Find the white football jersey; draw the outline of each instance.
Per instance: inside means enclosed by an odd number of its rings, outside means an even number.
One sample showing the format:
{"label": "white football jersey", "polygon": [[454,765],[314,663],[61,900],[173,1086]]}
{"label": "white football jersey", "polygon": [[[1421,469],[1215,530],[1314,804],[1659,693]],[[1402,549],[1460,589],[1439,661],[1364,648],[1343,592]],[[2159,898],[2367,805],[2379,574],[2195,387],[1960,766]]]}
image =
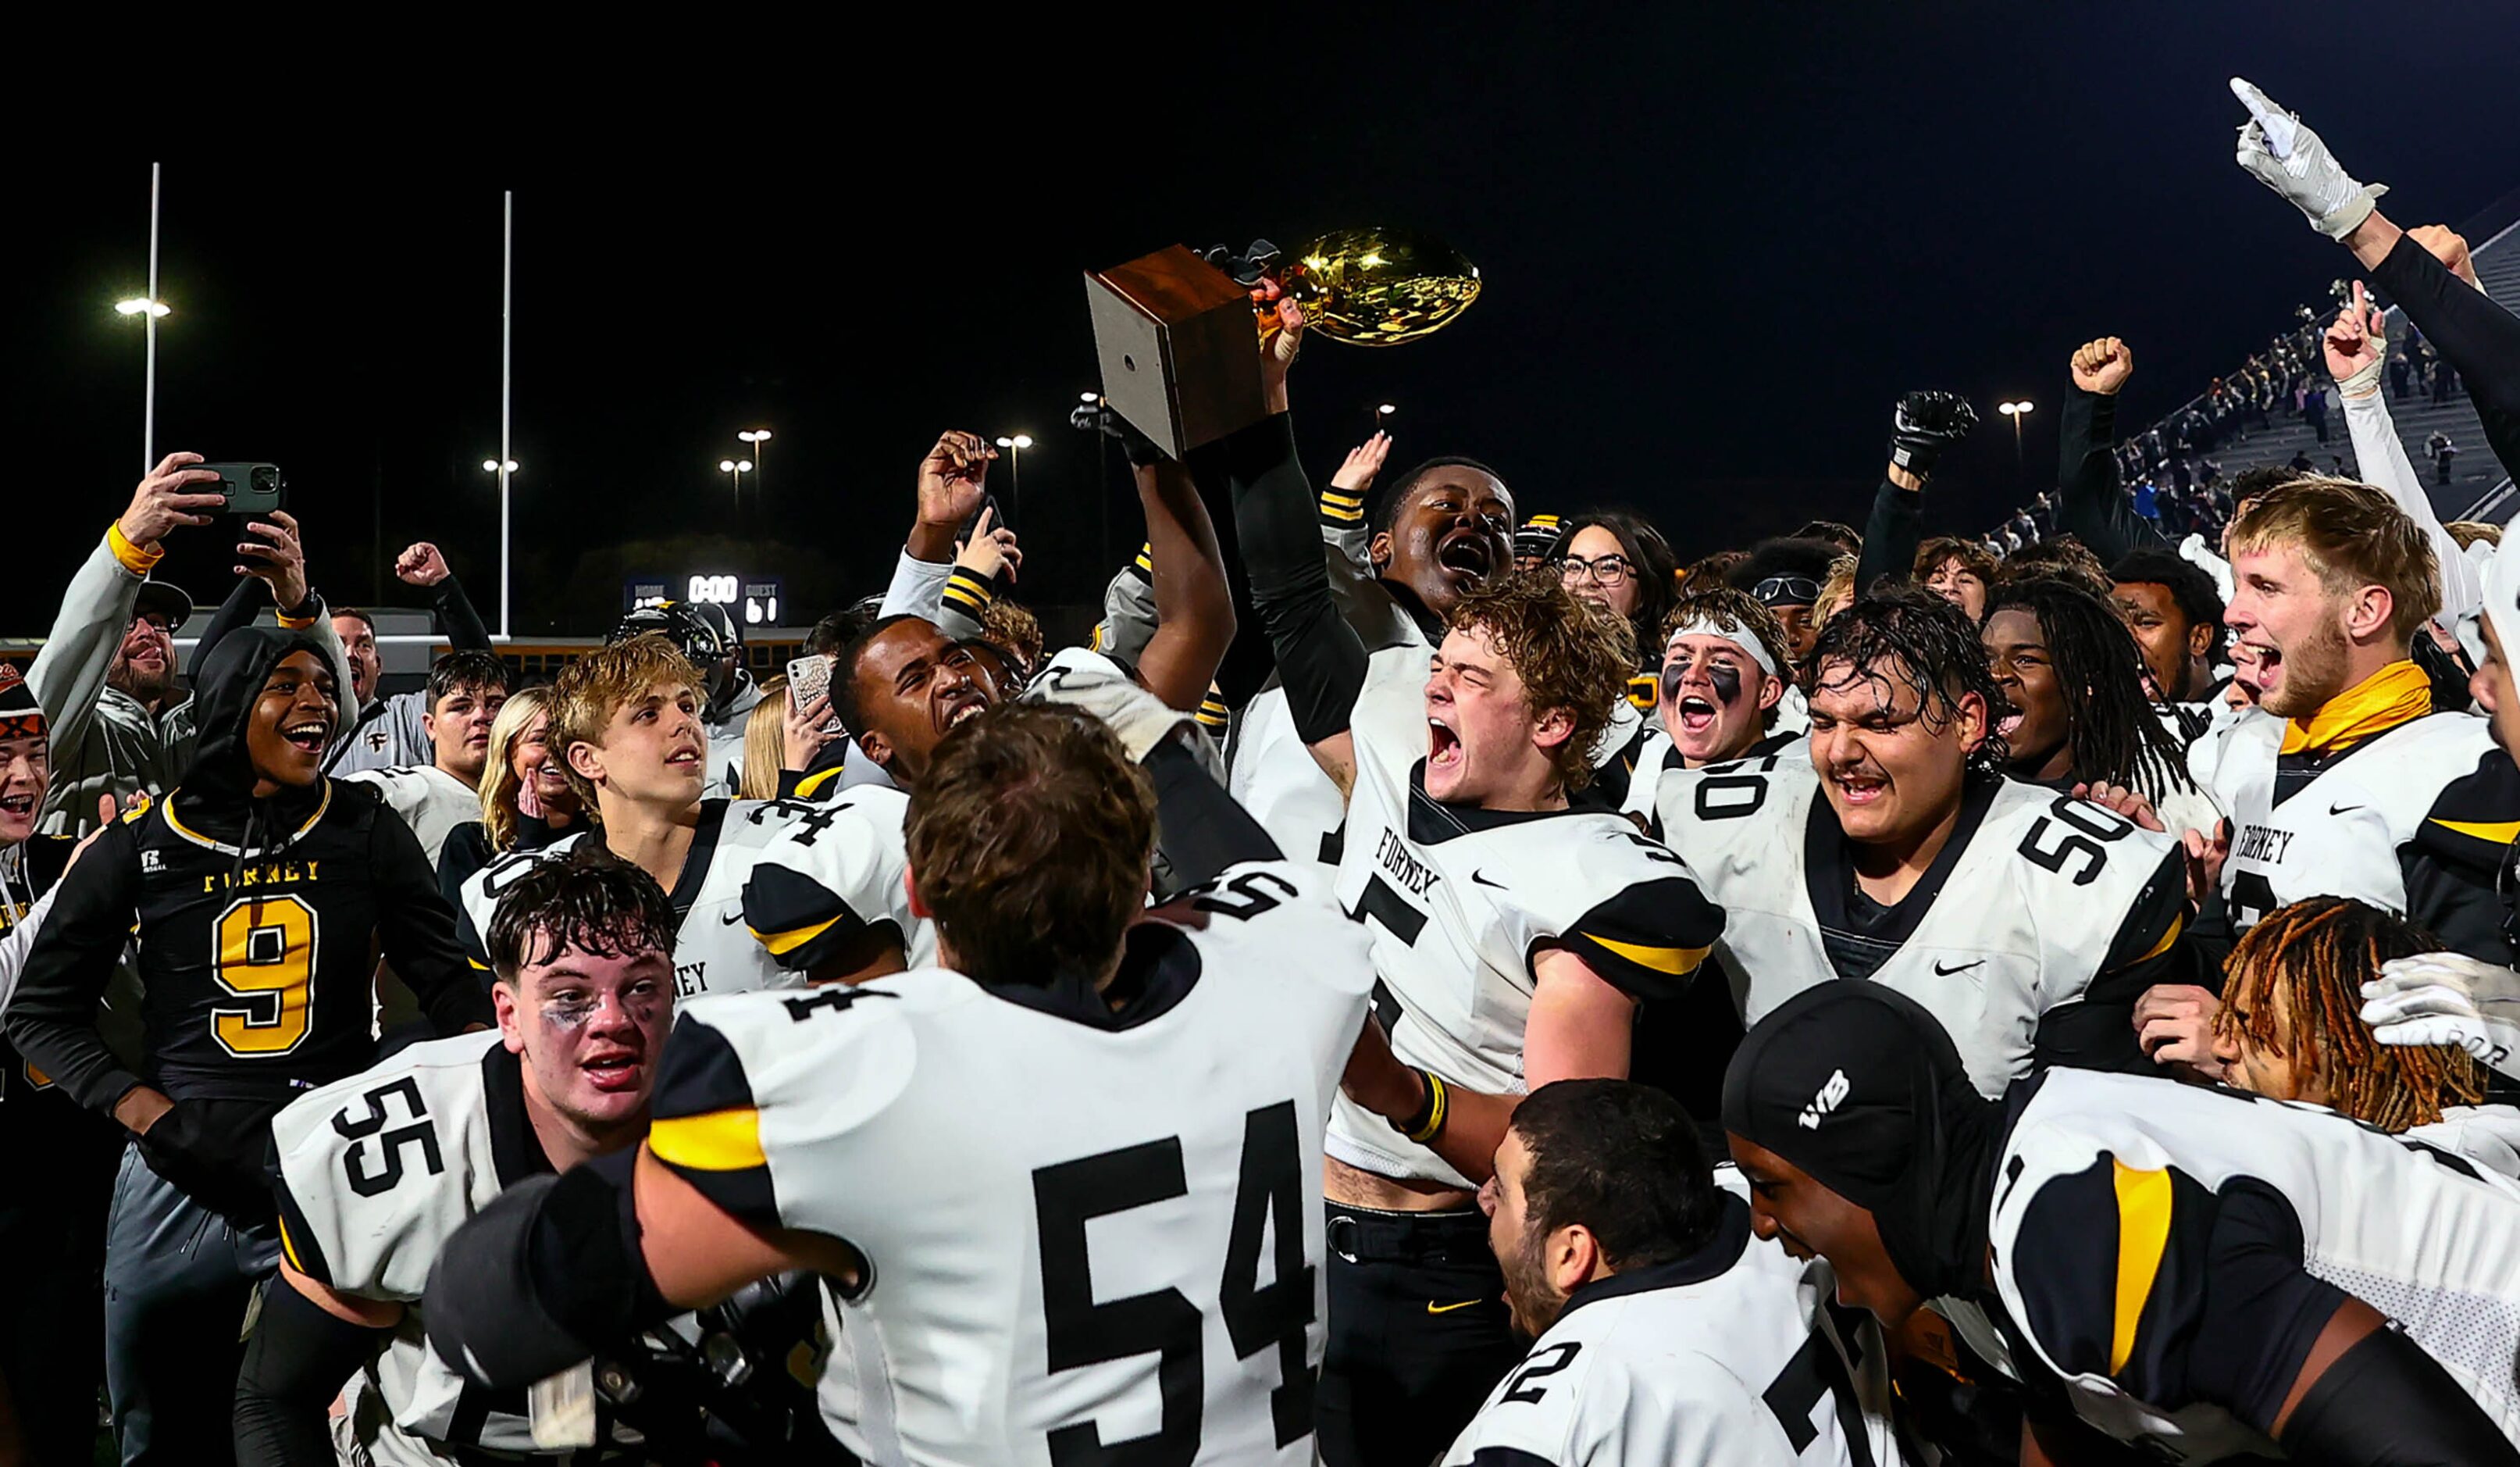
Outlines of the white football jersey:
{"label": "white football jersey", "polygon": [[1852,919],[1853,880],[1838,823],[1804,745],[1780,755],[1703,769],[1664,771],[1656,788],[1655,824],[1725,915],[1726,970],[1738,976],[1743,1023],[1751,1026],[1794,993],[1832,978],[1869,978],[1921,1002],[1948,1028],[1980,1092],[1993,1097],[2030,1070],[2044,1018],[2084,1000],[2101,975],[2135,968],[2169,951],[2181,935],[2185,909],[2184,865],[2176,843],[2099,806],[2008,779],[1973,783],[1959,824],[1935,865],[1895,911],[1895,926],[1864,929]]}
{"label": "white football jersey", "polygon": [[343,782],[371,786],[413,831],[432,866],[439,860],[446,839],[457,826],[484,818],[477,791],[431,764],[358,771],[341,777]]}
{"label": "white football jersey", "polygon": [[1153,912],[1132,932],[1121,971],[1104,996],[1053,987],[992,988],[937,968],[811,991],[704,997],[683,1008],[663,1060],[650,1149],[723,1208],[758,1225],[806,1229],[847,1240],[867,1261],[866,1282],[834,1310],[838,1355],[820,1388],[824,1418],[842,1444],[869,1461],[933,1467],[1049,1466],[1124,1446],[1148,1461],[1309,1464],[1313,1383],[1324,1346],[1322,1154],[1327,1108],[1368,1011],[1366,936],[1337,912],[1312,865],[1249,863]]}
{"label": "white football jersey", "polygon": [[[2052,1069],[2018,1107],[1998,1160],[1989,1226],[1994,1277],[2015,1370],[2041,1369],[2060,1379],[2076,1413],[2101,1432],[2174,1461],[2212,1462],[2244,1451],[2280,1455],[2254,1428],[2182,1390],[2205,1303],[2210,1249],[2254,1241],[2269,1211],[2291,1215],[2269,1245],[2301,1251],[2306,1270],[2394,1319],[2516,1441],[2520,1436],[2520,1185],[2442,1152],[2384,1134],[2322,1109],[2146,1077]],[[2217,1229],[2247,1228],[2246,1236],[2217,1240]]]}
{"label": "white football jersey", "polygon": [[[911,964],[933,961],[933,925],[909,912],[902,826],[908,798],[896,790],[859,786],[827,802],[705,801],[681,879],[669,895],[681,919],[674,951],[678,996],[797,986],[832,945],[868,926],[889,923],[900,934]],[[486,973],[490,967],[485,942],[501,893],[538,863],[565,859],[594,833],[581,831],[537,849],[510,852],[464,882],[458,928],[472,964]]]}
{"label": "white football jersey", "polygon": [[1110,727],[1134,759],[1142,762],[1166,740],[1178,741],[1222,786],[1226,781],[1225,764],[1215,744],[1192,713],[1172,709],[1135,679],[1129,669],[1111,658],[1085,648],[1066,648],[1052,657],[1021,694],[1023,701],[1065,705],[1089,712]]}
{"label": "white football jersey", "polygon": [[[1332,868],[1338,866],[1346,809],[1339,791],[1297,733],[1282,686],[1272,685],[1248,702],[1236,725],[1228,780],[1228,792],[1263,826],[1283,854]],[[1421,754],[1427,740],[1424,696],[1430,651],[1421,640],[1386,647],[1370,655],[1366,681],[1352,714],[1353,727],[1373,729],[1378,748],[1408,748],[1413,739]]]}
{"label": "white football jersey", "polygon": [[2260,711],[2232,725],[2213,765],[2214,797],[2229,814],[2233,833],[2221,883],[2234,932],[2247,930],[2274,909],[2318,894],[2350,897],[2400,915],[2410,911],[2405,857],[2418,844],[2491,870],[2513,837],[2520,808],[2484,808],[2508,781],[2486,781],[2444,796],[2490,759],[2507,768],[2510,760],[2495,747],[2487,719],[2462,712],[2439,712],[2409,720],[2349,749],[2279,804],[2275,800],[2277,765],[2286,720]]}
{"label": "white football jersey", "polygon": [[[1683,990],[1723,928],[1723,915],[1706,901],[1683,861],[1614,811],[1578,808],[1541,812],[1497,812],[1441,804],[1423,791],[1423,759],[1405,762],[1358,729],[1357,769],[1337,888],[1342,908],[1373,931],[1374,1005],[1397,1057],[1479,1093],[1522,1093],[1524,1033],[1535,986],[1534,959],[1546,948],[1570,949],[1605,981],[1642,999],[1673,998]],[[1473,1184],[1431,1151],[1405,1138],[1380,1117],[1339,1097],[1327,1149],[1337,1160],[1382,1176],[1432,1180],[1462,1189]]]}
{"label": "white football jersey", "polygon": [[1796,1261],[1777,1243],[1754,1238],[1746,1186],[1732,1167],[1715,1169],[1725,1206],[1714,1240],[1689,1257],[1613,1275],[1579,1287],[1519,1367],[1508,1374],[1442,1460],[1445,1467],[1894,1467],[1902,1461],[1893,1428],[1887,1353],[1871,1316],[1834,1304],[1835,1278],[1825,1261]]}
{"label": "white football jersey", "polygon": [[383,1463],[438,1460],[413,1438],[460,1446],[530,1453],[535,1446],[521,1395],[473,1387],[444,1365],[427,1343],[418,1306],[444,1239],[509,1186],[552,1170],[523,1110],[519,1063],[493,1031],[413,1044],[375,1068],[300,1096],[272,1120],[284,1252],[292,1267],[339,1293],[407,1306],[389,1343],[354,1376],[349,1392],[361,1445]]}

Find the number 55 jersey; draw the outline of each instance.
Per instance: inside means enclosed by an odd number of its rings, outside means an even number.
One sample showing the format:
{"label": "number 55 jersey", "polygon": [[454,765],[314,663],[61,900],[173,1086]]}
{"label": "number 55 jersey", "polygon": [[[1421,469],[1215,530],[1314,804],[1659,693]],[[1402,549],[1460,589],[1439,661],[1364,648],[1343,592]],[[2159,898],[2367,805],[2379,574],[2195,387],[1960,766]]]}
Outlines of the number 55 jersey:
{"label": "number 55 jersey", "polygon": [[663,1057],[649,1149],[727,1212],[754,1224],[827,1233],[856,1248],[866,1271],[836,1309],[837,1355],[819,1392],[826,1425],[868,1461],[971,1466],[1111,1460],[1310,1463],[1313,1382],[1323,1348],[1322,1140],[1331,1095],[1366,1015],[1371,977],[1363,932],[1343,919],[1309,864],[1270,861],[1238,866],[1132,928],[1118,974],[1101,993],[1076,976],[1045,973],[1037,986],[986,986],[946,970],[924,969],[846,987],[709,996],[685,1005]]}
{"label": "number 55 jersey", "polygon": [[1975,775],[1965,788],[1958,823],[1933,864],[1902,901],[1883,907],[1858,889],[1851,847],[1808,756],[1798,751],[1751,761],[1663,773],[1655,797],[1656,827],[1726,914],[1724,944],[1742,988],[1735,993],[1748,1026],[1805,987],[1833,977],[1883,983],[1924,1004],[1950,1031],[1980,1093],[2001,1096],[2008,1082],[2049,1063],[2119,1069],[2138,1063],[2131,1007],[2146,986],[2200,981],[2195,955],[2183,939],[2186,894],[2183,856],[2171,837],[2141,829],[2105,808],[2010,779]]}

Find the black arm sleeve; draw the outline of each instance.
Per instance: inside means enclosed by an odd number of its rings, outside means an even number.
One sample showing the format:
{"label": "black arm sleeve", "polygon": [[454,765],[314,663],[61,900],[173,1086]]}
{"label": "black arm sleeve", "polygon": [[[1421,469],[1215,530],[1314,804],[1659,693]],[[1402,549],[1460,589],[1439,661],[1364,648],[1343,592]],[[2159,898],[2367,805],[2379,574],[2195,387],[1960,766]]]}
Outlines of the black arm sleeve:
{"label": "black arm sleeve", "polygon": [[5,1020],[9,1038],[27,1062],[48,1073],[80,1106],[107,1114],[123,1095],[144,1082],[123,1068],[97,1031],[98,1004],[130,935],[138,898],[138,857],[131,826],[117,820],[57,886],[52,911],[27,958]]}
{"label": "black arm sleeve", "polygon": [[1330,590],[1311,490],[1296,456],[1289,417],[1281,413],[1227,439],[1236,523],[1246,577],[1276,659],[1297,733],[1309,746],[1347,730],[1367,672],[1367,649],[1339,613]]}
{"label": "black arm sleeve", "polygon": [[328,1424],[328,1407],[356,1369],[392,1338],[392,1331],[355,1324],[326,1311],[281,1277],[265,1282],[261,1309],[244,1354],[236,1390],[232,1426],[238,1467],[331,1467],[337,1458]]}
{"label": "black arm sleeve", "polygon": [[2404,309],[2408,319],[2462,377],[2506,471],[2520,476],[2520,463],[2505,436],[2520,420],[2520,318],[2453,275],[2415,240],[2404,236],[2371,274],[2372,283]]}
{"label": "black arm sleeve", "polygon": [[437,587],[432,602],[432,611],[452,649],[458,651],[491,651],[493,646],[491,636],[456,576],[451,573]]}
{"label": "black arm sleeve", "polygon": [[212,619],[204,629],[185,668],[186,680],[198,684],[201,669],[211,649],[229,633],[250,622],[257,611],[269,602],[268,584],[257,577],[243,576],[215,612]]}
{"label": "black arm sleeve", "polygon": [[1880,580],[1904,581],[1912,574],[1914,558],[1921,542],[1921,491],[1909,491],[1885,479],[1878,487],[1864,536],[1855,583],[1857,596],[1870,595]]}
{"label": "black arm sleeve", "polygon": [[379,818],[373,821],[370,851],[378,907],[378,932],[383,956],[411,990],[440,1036],[458,1035],[472,1024],[491,1025],[493,1016],[484,983],[477,981],[458,940],[454,907],[441,895],[438,878],[409,827],[398,818]]}
{"label": "black arm sleeve", "polygon": [[2062,410],[2059,435],[2059,527],[2076,535],[2106,566],[2137,549],[2169,549],[2172,543],[2157,528],[2136,513],[2122,483],[2112,446],[2117,396],[2068,389]]}
{"label": "black arm sleeve", "polygon": [[2520,1452],[2472,1398],[2418,1346],[2393,1327],[2372,1331],[2330,1362],[2297,1404],[2278,1439],[2289,1460],[2315,1467],[2503,1467],[2520,1462]]}
{"label": "black arm sleeve", "polygon": [[1202,767],[1196,756],[1177,740],[1167,738],[1142,761],[1154,786],[1157,807],[1157,848],[1170,874],[1169,889],[1177,891],[1202,885],[1233,865],[1250,861],[1281,859],[1281,851],[1263,827]]}

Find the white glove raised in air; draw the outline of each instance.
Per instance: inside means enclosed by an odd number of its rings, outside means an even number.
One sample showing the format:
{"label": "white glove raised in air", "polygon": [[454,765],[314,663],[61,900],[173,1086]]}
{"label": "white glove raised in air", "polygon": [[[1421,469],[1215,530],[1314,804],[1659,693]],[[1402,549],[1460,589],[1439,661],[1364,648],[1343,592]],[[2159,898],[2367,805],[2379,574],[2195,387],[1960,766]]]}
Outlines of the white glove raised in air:
{"label": "white glove raised in air", "polygon": [[2228,86],[2251,114],[2251,120],[2239,129],[2235,160],[2256,178],[2301,209],[2316,229],[2340,241],[2366,219],[2386,185],[2364,185],[2345,172],[2318,134],[2245,79],[2232,77]]}
{"label": "white glove raised in air", "polygon": [[2457,1045],[2482,1063],[2505,1075],[2520,1077],[2520,973],[2453,952],[2440,951],[2383,962],[2378,979],[2361,986],[2364,1004],[2360,1014],[2382,1043],[2394,1045]]}

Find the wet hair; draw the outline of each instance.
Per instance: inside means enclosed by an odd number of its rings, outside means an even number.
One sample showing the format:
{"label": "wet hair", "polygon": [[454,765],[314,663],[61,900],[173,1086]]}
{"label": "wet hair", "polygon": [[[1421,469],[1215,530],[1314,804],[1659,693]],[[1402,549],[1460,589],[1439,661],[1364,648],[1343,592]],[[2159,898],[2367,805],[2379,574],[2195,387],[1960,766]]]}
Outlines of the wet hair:
{"label": "wet hair", "polygon": [[1568,738],[1550,753],[1563,791],[1571,795],[1589,786],[1593,776],[1592,751],[1613,715],[1638,661],[1629,621],[1566,590],[1553,566],[1495,575],[1463,595],[1450,617],[1449,628],[1485,634],[1522,681],[1525,707],[1535,715],[1561,708],[1573,724]]}
{"label": "wet hair", "polygon": [[1958,607],[1934,594],[1911,588],[1860,599],[1822,628],[1810,660],[1805,688],[1816,695],[1831,663],[1846,665],[1854,677],[1876,685],[1885,697],[1901,682],[1918,694],[1917,717],[1937,734],[1957,721],[1962,697],[1974,693],[1984,701],[1989,720],[1985,738],[1966,759],[1971,772],[1999,773],[2009,763],[2009,750],[1995,726],[1998,711],[2009,706],[1997,685],[1975,626]]}
{"label": "wet hair", "polygon": [[1678,559],[1657,529],[1641,516],[1623,510],[1592,510],[1565,521],[1551,558],[1561,563],[1574,536],[1586,527],[1598,527],[1612,534],[1636,572],[1639,602],[1630,619],[1640,655],[1657,663],[1659,648],[1654,638],[1676,597]]}
{"label": "wet hair", "polygon": [[[2382,962],[2440,949],[2438,939],[2391,915],[2353,899],[2318,896],[2275,910],[2243,935],[2227,961],[2224,1004],[2213,1020],[2215,1034],[2294,1059],[2297,1075],[2317,1074],[2328,1092],[2328,1104],[2340,1114],[2394,1134],[2438,1122],[2446,1105],[2477,1105],[2485,1093],[2486,1073],[2460,1047],[2381,1045],[2361,1018],[2361,985],[2375,977]],[[2275,994],[2281,990],[2289,1022],[2279,1022]]]}
{"label": "wet hair", "polygon": [[2076,780],[2128,785],[2158,802],[2174,791],[2194,791],[2182,744],[2168,731],[2141,685],[2141,652],[2114,608],[2076,583],[2049,578],[2008,579],[1989,594],[1987,621],[2002,610],[2022,610],[2038,621],[2066,710]]}
{"label": "wet hair", "polygon": [[2222,624],[2226,606],[2212,577],[2201,568],[2169,550],[2138,549],[2124,556],[2108,573],[2112,585],[2127,583],[2157,584],[2167,588],[2182,616],[2192,625],[2212,626],[2215,634],[2207,658],[2219,659],[2223,654],[2226,633]]}
{"label": "wet hair", "polygon": [[430,711],[445,697],[461,688],[485,693],[495,689],[504,695],[510,685],[510,675],[505,664],[493,653],[481,650],[456,650],[439,657],[432,663],[427,684],[427,696]]}
{"label": "wet hair", "polygon": [[1691,1118],[1667,1091],[1623,1079],[1585,1078],[1553,1081],[1534,1090],[1516,1107],[1508,1123],[1531,1157],[1522,1180],[1528,1234],[1542,1239],[1562,1226],[1579,1223],[1594,1235],[1607,1263],[1622,1271],[1685,1259],[1710,1242],[1722,1220],[1724,1195],[1714,1184],[1711,1168]]}
{"label": "wet hair", "polygon": [[1126,931],[1145,906],[1154,841],[1155,802],[1151,782],[1104,722],[1070,707],[1013,702],[993,707],[946,733],[910,801],[905,834],[913,892],[930,913],[961,973],[987,986],[1035,986],[1098,980],[1117,954]]}
{"label": "wet hair", "polygon": [[1388,532],[1396,522],[1399,506],[1419,481],[1438,470],[1451,467],[1467,468],[1495,479],[1503,486],[1506,481],[1498,471],[1477,459],[1455,455],[1430,458],[1411,468],[1374,493],[1370,493],[1369,518],[1372,534],[1377,535]]}
{"label": "wet hair", "polygon": [[2067,580],[2105,600],[2112,588],[2108,573],[2095,555],[2072,535],[2061,535],[2027,546],[2009,556],[2002,563],[1999,580],[2041,578]]}
{"label": "wet hair", "polygon": [[537,862],[502,890],[485,940],[495,981],[516,986],[525,968],[551,962],[569,949],[608,959],[650,950],[671,957],[680,921],[665,891],[640,867],[615,857],[598,842],[581,842],[566,859]]}

